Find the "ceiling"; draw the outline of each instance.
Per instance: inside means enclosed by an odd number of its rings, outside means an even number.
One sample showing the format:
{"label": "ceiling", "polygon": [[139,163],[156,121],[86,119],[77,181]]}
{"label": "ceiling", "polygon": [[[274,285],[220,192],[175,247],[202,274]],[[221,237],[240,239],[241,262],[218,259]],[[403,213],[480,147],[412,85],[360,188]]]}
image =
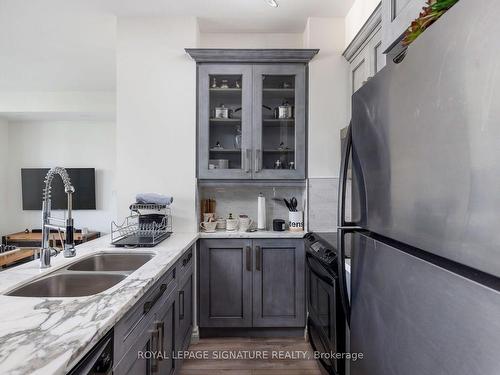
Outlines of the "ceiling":
{"label": "ceiling", "polygon": [[278,0],[279,8],[273,8],[266,4],[265,0],[146,0],[139,1],[135,0],[86,0],[103,10],[118,15],[154,15],[191,16],[200,17],[200,32],[279,32],[286,33],[303,31],[307,17],[344,17],[355,0]]}
{"label": "ceiling", "polygon": [[109,91],[115,88],[115,60],[116,16],[198,16],[200,32],[269,32],[282,33],[303,32],[308,16],[331,17],[344,17],[354,0],[279,0],[280,7],[272,8],[263,0],[32,0],[0,0],[0,91]]}

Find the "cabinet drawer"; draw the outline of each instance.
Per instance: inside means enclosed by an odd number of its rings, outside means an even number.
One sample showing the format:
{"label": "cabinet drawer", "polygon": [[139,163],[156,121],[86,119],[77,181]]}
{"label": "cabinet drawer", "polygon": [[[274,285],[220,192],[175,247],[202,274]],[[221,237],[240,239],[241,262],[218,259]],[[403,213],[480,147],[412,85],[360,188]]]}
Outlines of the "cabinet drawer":
{"label": "cabinet drawer", "polygon": [[165,362],[173,363],[171,359],[157,360],[146,355],[139,355],[139,352],[155,352],[160,351],[162,347],[164,353],[171,353],[173,349],[172,345],[165,345],[153,340],[157,329],[156,323],[161,322],[167,323],[164,327],[163,335],[158,336],[158,340],[173,341],[174,332],[169,321],[169,317],[165,312],[171,311],[172,323],[175,311],[175,302],[176,290],[171,290],[158,304],[156,309],[149,314],[145,320],[142,330],[134,335],[134,339],[129,342],[123,356],[119,360],[115,360],[116,364],[114,368],[113,374],[118,375],[143,375],[156,373],[161,374],[166,374],[171,372],[162,371],[167,367]]}
{"label": "cabinet drawer", "polygon": [[151,318],[165,302],[168,297],[173,291],[177,289],[177,274],[176,267],[172,267],[134,306],[115,326],[115,343],[114,356],[116,363],[120,360],[137,338],[144,330]]}
{"label": "cabinet drawer", "polygon": [[177,263],[177,271],[178,279],[182,278],[186,272],[190,270],[193,263],[193,254],[194,250],[193,246],[187,250],[182,256]]}

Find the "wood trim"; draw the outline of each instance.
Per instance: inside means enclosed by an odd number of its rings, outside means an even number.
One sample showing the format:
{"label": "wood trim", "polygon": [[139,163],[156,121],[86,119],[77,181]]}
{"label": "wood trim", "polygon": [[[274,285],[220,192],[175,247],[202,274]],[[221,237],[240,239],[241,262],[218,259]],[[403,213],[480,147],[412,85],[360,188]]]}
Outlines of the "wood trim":
{"label": "wood trim", "polygon": [[228,49],[206,48],[185,48],[186,53],[198,63],[287,63],[302,63],[307,64],[319,51],[319,49]]}
{"label": "wood trim", "polygon": [[[8,245],[9,242],[40,241],[41,243],[42,237],[42,232],[31,232],[27,233],[23,231],[24,232],[19,232],[8,234],[4,236]],[[75,241],[91,240],[99,237],[100,233],[98,232],[89,231],[87,235],[83,235],[82,232],[75,232],[74,237]],[[60,239],[58,233],[51,232],[49,235],[49,240],[54,241],[54,240],[59,241]],[[65,233],[62,233],[63,240],[65,237]]]}
{"label": "wood trim", "polygon": [[381,25],[382,19],[382,7],[380,2],[379,4],[362,27],[355,37],[350,43],[343,53],[342,55],[347,59],[350,63],[357,53],[362,47],[369,39],[373,32]]}
{"label": "wood trim", "polygon": [[4,266],[10,264],[19,260],[27,258],[33,256],[36,250],[36,248],[17,248],[17,249],[10,251],[5,252],[0,254],[0,266]]}

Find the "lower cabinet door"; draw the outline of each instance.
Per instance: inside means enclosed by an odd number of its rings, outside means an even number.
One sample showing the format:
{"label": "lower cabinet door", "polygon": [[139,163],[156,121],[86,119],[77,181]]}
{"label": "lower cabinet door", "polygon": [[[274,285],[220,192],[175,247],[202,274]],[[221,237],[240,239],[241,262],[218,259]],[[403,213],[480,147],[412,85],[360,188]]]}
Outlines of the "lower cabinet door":
{"label": "lower cabinet door", "polygon": [[176,297],[176,292],[172,291],[171,295],[167,299],[148,324],[146,329],[138,336],[136,341],[131,346],[129,350],[114,369],[113,375],[158,375],[173,374],[175,369],[176,363],[172,358],[175,348]]}
{"label": "lower cabinet door", "polygon": [[176,334],[176,350],[182,351],[188,348],[192,331],[193,311],[192,301],[193,297],[193,277],[192,266],[191,268],[180,281],[178,295],[178,328]]}
{"label": "lower cabinet door", "polygon": [[252,241],[247,239],[207,239],[200,242],[200,298],[200,314],[200,327],[252,327]]}
{"label": "lower cabinet door", "polygon": [[152,330],[146,329],[131,346],[129,350],[115,367],[113,371],[114,375],[151,375],[158,371],[158,362],[152,358],[151,354],[154,350],[154,342],[156,338],[155,334]]}
{"label": "lower cabinet door", "polygon": [[172,358],[175,351],[176,329],[176,314],[177,304],[176,300],[177,294],[173,292],[159,311],[154,322],[154,330],[158,330],[158,335],[159,335],[157,352],[162,353],[162,358],[158,362],[157,373],[163,375],[173,374],[176,368],[176,361]]}
{"label": "lower cabinet door", "polygon": [[305,327],[305,256],[304,243],[302,239],[264,239],[262,240],[253,240],[253,248],[255,256],[253,282],[253,327]]}

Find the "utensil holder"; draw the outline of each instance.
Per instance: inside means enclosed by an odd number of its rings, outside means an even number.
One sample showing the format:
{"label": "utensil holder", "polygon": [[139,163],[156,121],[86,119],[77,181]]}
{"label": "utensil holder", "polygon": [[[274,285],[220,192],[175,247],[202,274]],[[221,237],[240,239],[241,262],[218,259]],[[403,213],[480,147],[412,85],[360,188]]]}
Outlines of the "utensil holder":
{"label": "utensil holder", "polygon": [[303,211],[294,211],[296,212],[289,211],[289,230],[293,232],[300,232],[304,230]]}

